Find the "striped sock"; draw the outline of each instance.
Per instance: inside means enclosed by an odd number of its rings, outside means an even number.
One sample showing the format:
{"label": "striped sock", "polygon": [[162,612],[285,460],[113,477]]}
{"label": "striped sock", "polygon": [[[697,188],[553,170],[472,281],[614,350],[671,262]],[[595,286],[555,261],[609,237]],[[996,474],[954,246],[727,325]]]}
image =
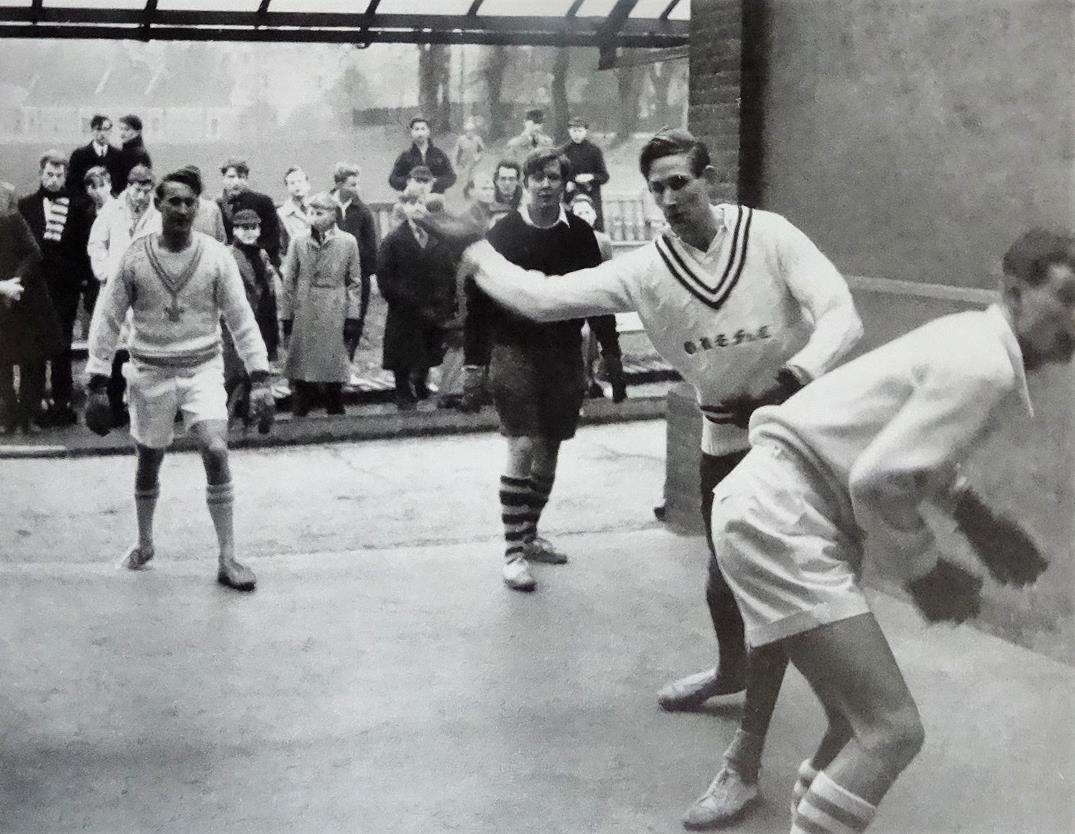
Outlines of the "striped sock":
{"label": "striped sock", "polygon": [[819,771],[812,764],[811,760],[807,759],[799,767],[796,781],[793,788],[791,804],[791,810],[794,815],[802,799],[810,788]]}
{"label": "striped sock", "polygon": [[501,476],[500,481],[499,495],[506,542],[505,561],[512,562],[522,558],[523,546],[530,528],[529,492],[530,486],[530,479]]}
{"label": "striped sock", "polygon": [[528,515],[529,528],[527,532],[527,539],[531,539],[537,536],[537,527],[542,512],[548,502],[556,475],[547,476],[531,473],[529,481],[529,503],[530,511]]}
{"label": "striped sock", "polygon": [[876,813],[876,807],[835,783],[825,772],[821,771],[817,774],[794,814],[791,834],[858,834],[866,830]]}

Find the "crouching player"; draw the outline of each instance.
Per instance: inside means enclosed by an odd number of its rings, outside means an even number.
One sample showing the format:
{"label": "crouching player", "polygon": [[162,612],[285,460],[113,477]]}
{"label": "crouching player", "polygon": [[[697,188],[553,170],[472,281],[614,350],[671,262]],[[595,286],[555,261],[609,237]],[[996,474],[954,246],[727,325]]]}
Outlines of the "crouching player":
{"label": "crouching player", "polygon": [[256,581],[253,572],[235,559],[233,535],[233,493],[227,446],[227,413],[219,323],[222,315],[251,379],[250,405],[260,425],[268,428],[275,407],[268,385],[267,352],[234,259],[224,244],[191,229],[200,194],[200,181],[186,170],[165,175],[156,190],[155,203],[161,213],[162,231],[136,240],[125,254],[115,277],[104,286],[90,327],[88,368],[90,397],[86,413],[87,426],[103,436],[112,426],[106,387],[123,318],[131,311],[130,361],[126,370],[132,435],[138,454],[134,489],[139,541],[128,550],[121,564],[130,569],[141,569],[154,557],[153,518],[159,492],[158,475],[166,448],[171,444],[177,409],[201,452],[207,476],[207,502],[219,543],[218,582],[239,591],[253,591]]}
{"label": "crouching player", "polygon": [[1007,408],[1031,412],[1024,374],[1050,362],[1069,362],[1075,350],[1075,238],[1034,230],[1015,242],[1005,256],[1001,304],[936,320],[816,380],[781,405],[758,409],[750,423],[751,452],[715,490],[712,527],[718,560],[739,603],[751,647],[780,645],[822,702],[830,724],[818,750],[801,768],[793,794],[792,834],[865,831],[877,805],[923,744],[923,730],[913,698],[859,585],[859,570],[864,550],[902,578],[919,611],[930,621],[963,621],[979,612],[981,578],[929,550],[932,535],[919,510],[927,499],[951,515],[995,581],[1020,586],[1036,580],[1047,564],[1026,534],[1012,522],[993,513],[958,473],[958,465],[991,430],[1007,422]]}

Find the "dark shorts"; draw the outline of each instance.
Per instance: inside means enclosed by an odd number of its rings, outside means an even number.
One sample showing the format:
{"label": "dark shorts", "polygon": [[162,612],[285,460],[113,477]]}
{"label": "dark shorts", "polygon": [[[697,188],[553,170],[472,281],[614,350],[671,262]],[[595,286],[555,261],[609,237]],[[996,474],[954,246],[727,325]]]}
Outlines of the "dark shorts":
{"label": "dark shorts", "polygon": [[563,440],[574,437],[585,392],[584,370],[580,349],[542,352],[531,352],[513,345],[496,344],[493,348],[490,364],[490,384],[494,405],[500,419],[500,432],[512,438],[521,436]]}

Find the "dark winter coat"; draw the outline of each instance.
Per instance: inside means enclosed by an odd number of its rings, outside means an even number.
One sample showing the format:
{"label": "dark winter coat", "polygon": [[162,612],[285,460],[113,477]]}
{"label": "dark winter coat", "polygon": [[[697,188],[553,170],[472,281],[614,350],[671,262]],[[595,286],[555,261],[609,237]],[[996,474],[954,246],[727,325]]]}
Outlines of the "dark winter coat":
{"label": "dark winter coat", "polygon": [[[601,149],[587,138],[579,142],[569,141],[560,151],[568,158],[571,164],[570,182],[568,186],[568,198],[577,194],[586,194],[593,200],[597,215],[596,229],[604,232],[601,186],[607,184],[610,178]],[[579,174],[594,174],[594,180],[584,184],[574,182],[574,177]]]}
{"label": "dark winter coat", "polygon": [[42,188],[35,193],[18,200],[18,210],[28,225],[41,252],[41,275],[46,281],[53,296],[58,293],[77,298],[84,281],[93,277],[87,247],[93,215],[85,204],[72,200],[68,207],[68,216],[59,242],[44,240],[46,222],[44,204],[45,196],[56,197],[67,196],[66,192],[56,195],[48,195]]}
{"label": "dark winter coat", "polygon": [[[117,176],[113,176],[113,187],[116,194],[127,186],[127,178],[131,170],[138,165],[143,165],[152,169],[152,161],[140,135],[123,143],[117,168]],[[80,185],[71,187],[82,187]]]}
{"label": "dark winter coat", "polygon": [[80,193],[84,191],[83,178],[89,169],[96,166],[102,166],[108,171],[111,178],[113,195],[118,194],[126,188],[126,173],[123,167],[123,151],[109,144],[104,157],[98,157],[92,142],[74,150],[70,156],[67,177],[68,186],[72,193]]}
{"label": "dark winter coat", "polygon": [[40,272],[41,252],[25,220],[19,213],[0,214],[0,280],[6,280],[19,275],[22,279],[23,293],[20,299],[9,306],[0,299],[0,365],[18,364],[39,361],[59,352],[63,346],[61,331],[49,294]]}
{"label": "dark winter coat", "polygon": [[443,328],[455,314],[457,260],[452,251],[441,239],[429,237],[424,248],[420,245],[410,224],[404,222],[385,237],[379,252],[378,286],[388,306],[383,346],[383,367],[390,370],[403,370],[429,368],[440,364],[444,357]]}
{"label": "dark winter coat", "polygon": [[412,143],[411,147],[401,153],[395,163],[389,178],[389,183],[392,188],[401,192],[405,189],[409,173],[415,167],[424,165],[430,169],[435,179],[432,191],[436,193],[443,193],[448,188],[455,184],[457,178],[448,156],[440,149],[430,142],[424,157],[416,145]]}
{"label": "dark winter coat", "polygon": [[242,209],[251,209],[258,215],[260,222],[260,231],[257,243],[259,247],[265,250],[273,266],[279,268],[281,264],[279,216],[272,198],[267,195],[249,190],[243,190],[228,198],[220,197],[217,202],[221,209],[228,242],[232,241],[233,234],[232,217]]}
{"label": "dark winter coat", "polygon": [[348,205],[346,209],[340,209],[341,218],[338,224],[339,229],[348,233],[355,237],[358,244],[361,264],[362,284],[362,318],[364,319],[369,299],[371,276],[377,272],[377,263],[378,241],[376,222],[372,212],[365,203],[356,197]]}

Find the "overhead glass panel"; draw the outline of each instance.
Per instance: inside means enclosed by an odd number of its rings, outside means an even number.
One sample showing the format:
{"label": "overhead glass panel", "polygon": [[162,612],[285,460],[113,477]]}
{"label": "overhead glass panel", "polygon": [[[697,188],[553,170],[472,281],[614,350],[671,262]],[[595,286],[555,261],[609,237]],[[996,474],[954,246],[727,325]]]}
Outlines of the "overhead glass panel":
{"label": "overhead glass panel", "polygon": [[52,8],[112,9],[124,10],[143,9],[146,5],[145,0],[44,0],[43,6]]}
{"label": "overhead glass panel", "polygon": [[32,0],[0,0],[0,7],[28,7]]}
{"label": "overhead glass panel", "polygon": [[632,11],[630,17],[635,18],[658,18],[664,11],[668,7],[670,0],[639,0]]}
{"label": "overhead glass panel", "polygon": [[158,0],[158,9],[172,11],[210,11],[233,12],[255,12],[259,5],[258,0]]}
{"label": "overhead glass panel", "polygon": [[690,0],[680,0],[668,17],[669,20],[686,21],[690,19]]}
{"label": "overhead glass panel", "polygon": [[559,17],[564,15],[572,4],[572,0],[485,0],[478,12],[479,16],[512,16]]}
{"label": "overhead glass panel", "polygon": [[[421,14],[429,17],[431,27],[436,25],[436,18],[441,15],[465,15],[472,4],[472,0],[437,0],[433,2],[429,0],[381,0],[376,10],[376,14]],[[351,10],[358,12],[365,11],[368,4],[365,0],[359,0],[351,3]],[[486,12],[483,6],[480,13]]]}
{"label": "overhead glass panel", "polygon": [[615,4],[616,0],[585,0],[576,14],[581,17],[607,17],[611,11]]}

